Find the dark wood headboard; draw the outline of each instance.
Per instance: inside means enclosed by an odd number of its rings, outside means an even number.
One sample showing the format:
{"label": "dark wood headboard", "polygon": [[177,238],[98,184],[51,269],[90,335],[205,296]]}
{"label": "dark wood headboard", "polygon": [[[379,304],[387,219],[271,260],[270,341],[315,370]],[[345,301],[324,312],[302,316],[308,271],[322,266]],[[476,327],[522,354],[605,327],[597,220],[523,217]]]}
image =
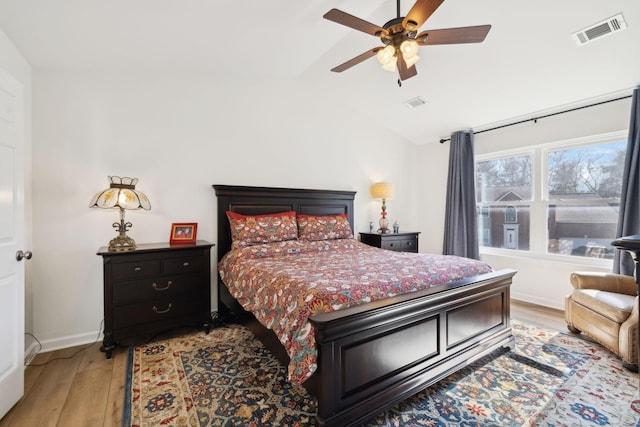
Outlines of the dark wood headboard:
{"label": "dark wood headboard", "polygon": [[245,215],[256,215],[288,211],[295,211],[299,214],[317,215],[346,214],[353,229],[353,212],[355,191],[314,190],[300,189],[239,186],[221,185],[213,185],[217,198],[217,232],[218,239],[217,244],[218,262],[231,248],[231,234],[226,211],[230,211]]}

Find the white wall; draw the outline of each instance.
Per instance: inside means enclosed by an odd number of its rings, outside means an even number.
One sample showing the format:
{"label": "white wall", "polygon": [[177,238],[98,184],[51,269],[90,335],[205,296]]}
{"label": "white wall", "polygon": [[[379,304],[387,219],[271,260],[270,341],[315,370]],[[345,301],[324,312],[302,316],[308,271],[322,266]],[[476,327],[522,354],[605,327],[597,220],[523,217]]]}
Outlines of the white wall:
{"label": "white wall", "polygon": [[[24,130],[25,144],[24,148],[25,152],[25,181],[24,185],[25,193],[24,197],[25,217],[25,235],[24,250],[32,250],[31,216],[32,214],[31,193],[32,189],[31,172],[31,125],[32,121],[31,108],[31,67],[4,32],[0,28],[0,68],[7,72],[23,85],[25,99],[24,100]],[[24,262],[25,270],[25,312],[31,312],[33,291],[31,285],[31,262]],[[26,330],[31,330],[33,325],[31,316],[26,316],[25,321],[25,326]],[[24,344],[28,347],[31,343],[31,340],[26,339]]]}
{"label": "white wall", "polygon": [[[115,235],[111,227],[118,213],[87,208],[90,197],[107,185],[106,175],[126,175],[140,178],[138,187],[150,197],[153,209],[148,212],[129,212],[127,218],[135,224],[129,234],[140,243],[167,241],[171,222],[199,222],[198,238],[215,242],[215,196],[210,184],[229,184],[356,190],[356,231],[367,231],[369,220],[378,221],[379,204],[368,195],[370,183],[384,179],[396,183],[396,197],[388,203],[391,222],[399,220],[402,230],[421,230],[420,251],[441,253],[449,144],[411,145],[345,108],[338,96],[295,80],[218,79],[215,75],[198,74],[126,73],[118,74],[45,70],[33,71],[33,244],[34,258],[30,263],[26,325],[43,342],[45,351],[95,340],[102,317],[102,280],[101,259],[94,253]],[[475,136],[477,154],[524,145],[620,130],[628,126],[629,102],[621,102]],[[484,256],[496,268],[508,267],[518,269],[513,288],[513,297],[559,308],[569,288],[568,273],[584,265],[540,263],[519,257]],[[29,68],[25,61],[13,59],[3,66],[19,74],[30,94]],[[0,58],[6,58],[7,46],[0,35]]]}
{"label": "white wall", "polygon": [[211,184],[229,184],[348,190],[356,190],[355,231],[367,231],[369,220],[378,221],[379,203],[372,200],[368,192],[372,181],[387,180],[396,183],[396,197],[389,203],[390,221],[398,220],[404,229],[416,229],[418,221],[415,197],[415,162],[417,147],[393,135],[342,106],[339,97],[295,80],[220,79],[206,74],[119,74],[34,70],[33,190],[34,204],[34,251],[41,255],[33,259],[33,307],[34,331],[47,350],[95,340],[102,316],[102,261],[95,252],[115,235],[110,225],[119,218],[117,212],[87,208],[92,194],[108,186],[107,175],[139,177],[138,188],[150,198],[153,210],[127,212],[127,219],[134,223],[129,235],[139,243],[168,241],[171,222],[198,222],[198,238],[216,243],[215,196]]}
{"label": "white wall", "polygon": [[442,253],[443,245],[448,168],[449,154],[449,144],[422,144],[418,149],[419,169],[418,188],[419,188],[417,196],[420,215],[420,252],[437,253]]}
{"label": "white wall", "polygon": [[[481,154],[534,145],[620,131],[628,129],[630,114],[630,98],[610,103],[539,120],[475,135],[475,154]],[[532,259],[514,252],[508,255],[482,254],[481,259],[492,265],[495,269],[510,268],[518,270],[513,282],[511,293],[513,298],[560,309],[564,309],[564,297],[571,289],[569,274],[576,270],[610,271],[612,266],[590,265],[588,259],[576,259],[575,263],[546,260]],[[419,153],[422,163],[418,180],[422,186],[418,208],[421,213],[423,234],[431,237],[428,245],[421,246],[421,251],[441,252],[444,232],[444,213],[446,185],[439,186],[432,183],[446,182],[449,148],[447,144],[426,145],[419,148]]]}

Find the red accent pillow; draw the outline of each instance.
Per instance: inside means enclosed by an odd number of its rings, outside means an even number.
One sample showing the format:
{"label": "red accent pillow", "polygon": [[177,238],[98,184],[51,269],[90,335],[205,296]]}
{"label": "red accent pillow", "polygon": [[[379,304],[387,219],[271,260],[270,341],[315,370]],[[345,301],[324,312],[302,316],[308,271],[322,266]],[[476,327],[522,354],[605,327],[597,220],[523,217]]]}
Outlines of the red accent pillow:
{"label": "red accent pillow", "polygon": [[232,249],[241,248],[258,244],[291,240],[296,240],[298,236],[296,217],[296,212],[292,211],[261,215],[252,216],[242,215],[228,210],[226,213],[229,220],[232,240]]}
{"label": "red accent pillow", "polygon": [[297,220],[298,224],[299,238],[303,240],[313,240],[348,239],[353,238],[353,233],[348,218],[346,214],[337,214],[324,216],[314,215],[298,215]]}

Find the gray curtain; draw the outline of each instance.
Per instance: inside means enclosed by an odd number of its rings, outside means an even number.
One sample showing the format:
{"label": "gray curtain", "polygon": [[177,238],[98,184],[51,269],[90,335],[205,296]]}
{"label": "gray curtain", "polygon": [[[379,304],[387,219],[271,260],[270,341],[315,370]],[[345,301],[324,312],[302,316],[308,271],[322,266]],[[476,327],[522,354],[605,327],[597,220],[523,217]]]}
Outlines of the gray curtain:
{"label": "gray curtain", "polygon": [[[640,234],[640,94],[637,88],[633,91],[627,149],[623,173],[622,189],[616,237],[622,237]],[[613,272],[627,275],[634,276],[634,263],[631,257],[626,251],[616,250],[613,268]]]}
{"label": "gray curtain", "polygon": [[478,232],[477,227],[475,191],[475,168],[473,142],[473,132],[464,132],[460,131],[451,135],[445,218],[445,226],[443,254],[448,255],[455,255],[479,260]]}

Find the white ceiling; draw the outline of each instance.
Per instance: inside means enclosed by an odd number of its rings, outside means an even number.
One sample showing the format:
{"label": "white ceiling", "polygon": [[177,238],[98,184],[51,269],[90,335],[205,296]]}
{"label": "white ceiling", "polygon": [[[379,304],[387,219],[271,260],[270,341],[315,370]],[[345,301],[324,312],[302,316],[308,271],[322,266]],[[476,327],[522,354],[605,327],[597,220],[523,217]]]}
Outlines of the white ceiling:
{"label": "white ceiling", "polygon": [[[321,18],[325,12],[334,7],[380,26],[397,15],[395,0],[337,0],[331,1],[251,0],[0,0],[0,27],[34,67],[66,69],[157,71],[178,70],[214,73],[219,76],[300,78],[331,93],[333,97],[417,144],[436,142],[457,130],[471,128],[477,130],[516,119],[629,94],[640,82],[640,0],[547,0],[525,1],[501,0],[446,0],[419,30],[491,24],[492,28],[483,44],[426,46],[420,48],[417,76],[397,87],[397,75],[382,70],[374,57],[340,74],[328,70],[380,44],[379,39]],[[569,36],[574,32],[622,12],[629,28],[580,47]],[[427,104],[411,110],[402,103],[420,95]],[[404,16],[414,2],[404,0],[401,9]]]}

